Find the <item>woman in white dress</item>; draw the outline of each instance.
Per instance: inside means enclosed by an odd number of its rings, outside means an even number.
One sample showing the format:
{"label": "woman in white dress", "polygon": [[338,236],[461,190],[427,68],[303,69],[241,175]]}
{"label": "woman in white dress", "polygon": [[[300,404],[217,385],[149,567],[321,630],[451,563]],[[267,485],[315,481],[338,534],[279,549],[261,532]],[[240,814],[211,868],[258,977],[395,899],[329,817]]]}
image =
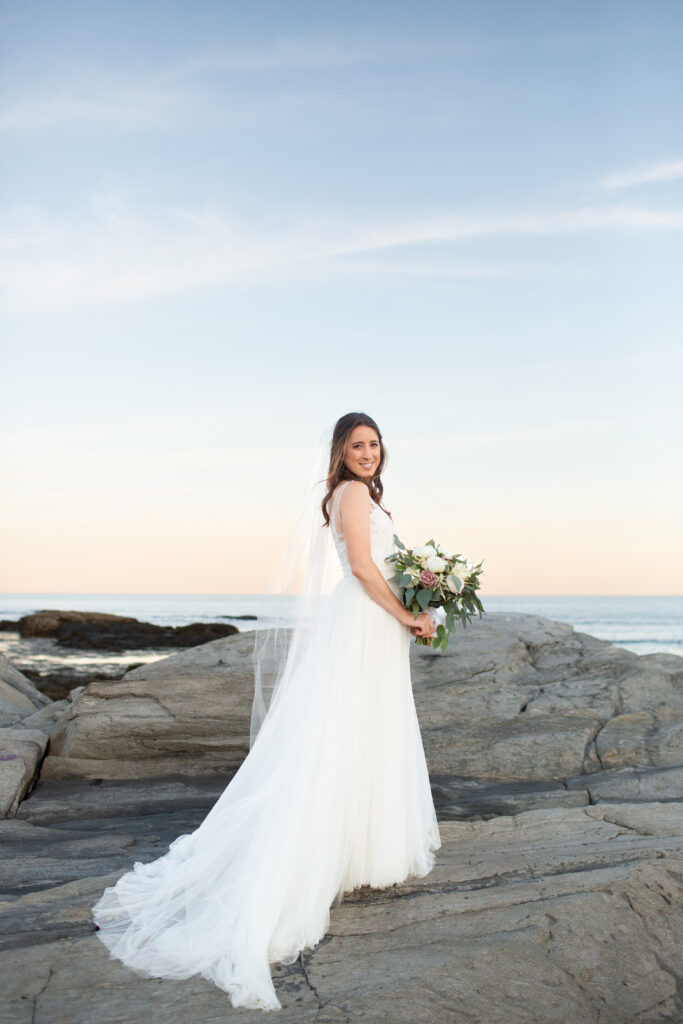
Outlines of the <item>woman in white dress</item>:
{"label": "woman in white dress", "polygon": [[309,562],[306,580],[312,580],[325,562],[318,539],[331,536],[342,574],[327,597],[309,588],[309,619],[295,630],[286,656],[281,657],[274,685],[267,689],[257,671],[249,754],[197,830],[175,838],[164,855],[147,864],[138,862],[105,891],[91,910],[99,936],[114,957],[143,975],[179,979],[199,974],[229,993],[232,1005],[268,1010],[281,1008],[270,974],[270,963],[290,963],[321,940],[329,927],[331,906],[362,884],[381,889],[430,872],[441,842],[411,685],[409,649],[411,635],[434,636],[434,620],[425,612],[416,620],[402,604],[389,555],[395,551],[395,523],[381,503],[386,452],[377,423],[363,412],[341,416],[323,448],[327,474],[315,493],[316,521],[304,543]]}

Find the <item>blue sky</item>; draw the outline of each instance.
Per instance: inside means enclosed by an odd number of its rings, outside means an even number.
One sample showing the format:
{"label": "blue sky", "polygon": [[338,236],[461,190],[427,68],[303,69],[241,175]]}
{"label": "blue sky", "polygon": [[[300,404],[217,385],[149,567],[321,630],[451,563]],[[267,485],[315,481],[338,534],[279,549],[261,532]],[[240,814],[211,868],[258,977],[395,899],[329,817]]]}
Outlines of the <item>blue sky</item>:
{"label": "blue sky", "polygon": [[681,593],[681,298],[683,140],[681,132],[683,9],[677,2],[482,3],[475,4],[77,3],[0,3],[1,261],[4,392],[2,416],[6,590],[259,591],[288,530],[320,429],[337,416],[358,408],[376,417],[389,447],[386,500],[409,543],[432,537],[485,563],[490,593]]}

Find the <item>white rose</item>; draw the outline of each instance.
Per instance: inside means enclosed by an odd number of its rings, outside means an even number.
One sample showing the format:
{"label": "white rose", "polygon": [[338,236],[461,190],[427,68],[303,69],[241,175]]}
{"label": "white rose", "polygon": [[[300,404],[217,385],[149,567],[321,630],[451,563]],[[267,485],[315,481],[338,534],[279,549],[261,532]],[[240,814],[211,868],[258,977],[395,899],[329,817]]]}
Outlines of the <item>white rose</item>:
{"label": "white rose", "polygon": [[437,549],[438,553],[448,559],[452,559],[453,555],[450,551],[446,549],[441,545],[437,545]]}
{"label": "white rose", "polygon": [[[455,575],[451,574],[446,577],[446,584],[449,590],[454,593],[460,593],[462,586],[458,585],[458,579],[456,579]],[[465,582],[461,580],[461,584]]]}
{"label": "white rose", "polygon": [[438,573],[442,571],[446,568],[446,561],[442,558],[435,554],[427,559],[426,564],[426,568],[434,573]]}
{"label": "white rose", "polygon": [[434,554],[434,548],[430,545],[422,545],[424,546],[419,546],[413,549],[412,552],[415,557],[422,559],[426,558]]}

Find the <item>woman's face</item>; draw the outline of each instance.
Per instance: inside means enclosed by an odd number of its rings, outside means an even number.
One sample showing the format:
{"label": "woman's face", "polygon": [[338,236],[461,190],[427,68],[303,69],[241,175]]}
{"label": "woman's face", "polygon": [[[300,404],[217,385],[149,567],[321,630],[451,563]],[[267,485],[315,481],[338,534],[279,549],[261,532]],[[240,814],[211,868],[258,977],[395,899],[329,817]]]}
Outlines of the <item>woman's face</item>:
{"label": "woman's face", "polygon": [[353,429],[346,445],[344,461],[347,468],[359,478],[368,482],[373,478],[380,460],[380,443],[376,431],[372,428],[365,425],[359,425]]}

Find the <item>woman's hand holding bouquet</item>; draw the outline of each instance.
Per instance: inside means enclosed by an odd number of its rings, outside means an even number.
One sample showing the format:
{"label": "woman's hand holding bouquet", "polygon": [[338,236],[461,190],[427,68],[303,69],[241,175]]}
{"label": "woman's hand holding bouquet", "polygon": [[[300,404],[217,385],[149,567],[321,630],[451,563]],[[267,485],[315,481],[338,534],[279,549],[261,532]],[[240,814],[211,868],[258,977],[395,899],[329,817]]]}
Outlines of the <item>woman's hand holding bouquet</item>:
{"label": "woman's hand holding bouquet", "polygon": [[471,619],[471,613],[477,611],[481,619],[484,608],[476,592],[480,587],[479,577],[483,560],[474,566],[463,555],[454,555],[433,540],[422,546],[408,550],[395,534],[394,542],[398,550],[385,560],[396,562],[396,574],[391,578],[400,584],[404,606],[412,611],[416,621],[426,611],[434,621],[431,633],[424,632],[424,620],[416,627],[410,627],[418,644],[430,644],[444,652],[448,645],[450,633],[455,629],[456,618],[460,619],[464,628]]}
{"label": "woman's hand holding bouquet", "polygon": [[[436,636],[436,625],[435,620],[431,614],[424,612],[419,615],[412,625],[408,626],[413,637],[420,637],[428,641],[432,638]],[[434,609],[429,609],[430,613]]]}

